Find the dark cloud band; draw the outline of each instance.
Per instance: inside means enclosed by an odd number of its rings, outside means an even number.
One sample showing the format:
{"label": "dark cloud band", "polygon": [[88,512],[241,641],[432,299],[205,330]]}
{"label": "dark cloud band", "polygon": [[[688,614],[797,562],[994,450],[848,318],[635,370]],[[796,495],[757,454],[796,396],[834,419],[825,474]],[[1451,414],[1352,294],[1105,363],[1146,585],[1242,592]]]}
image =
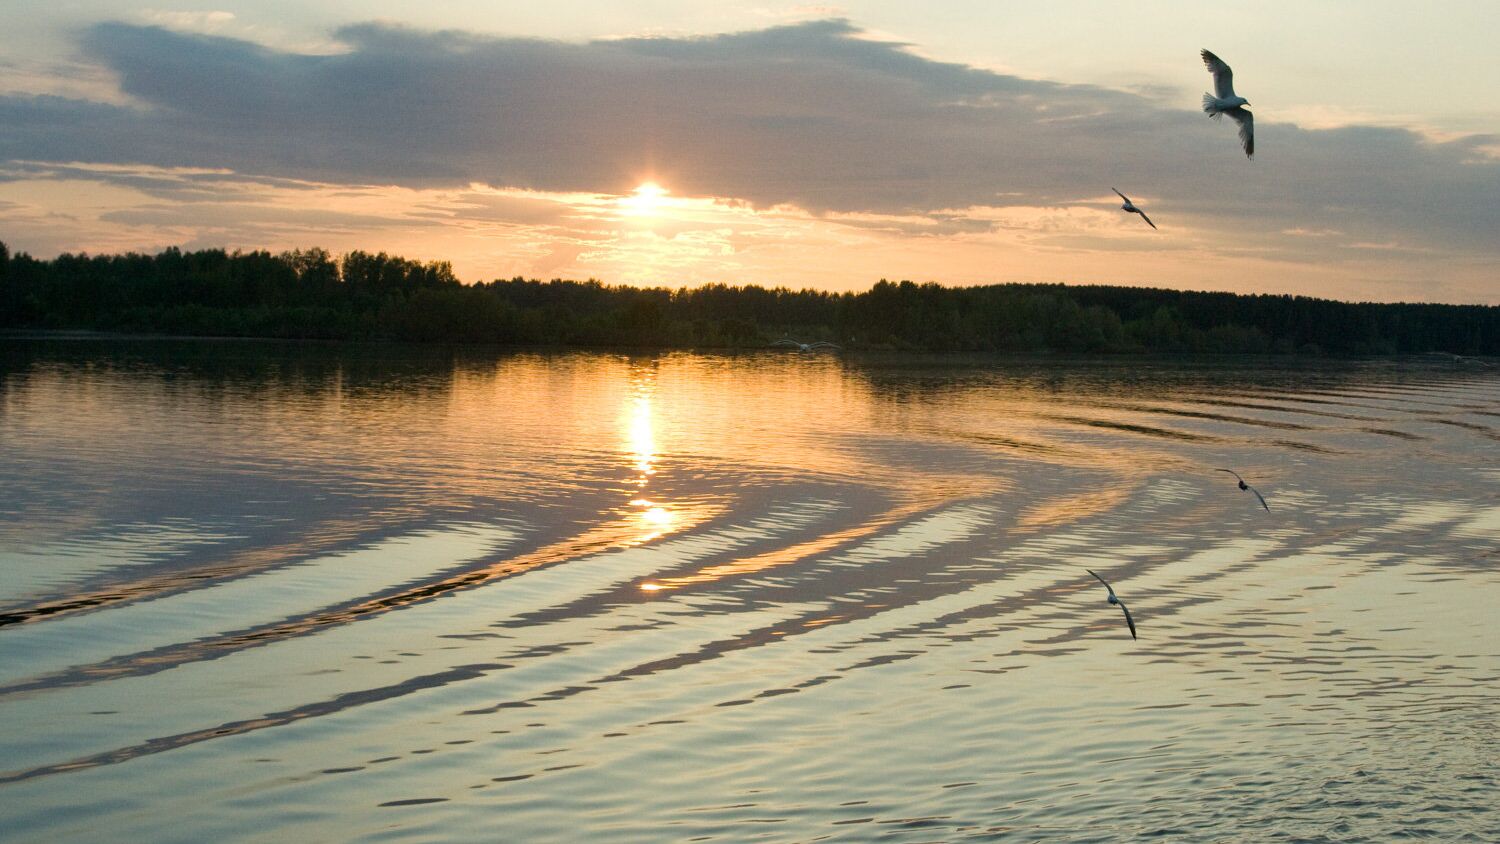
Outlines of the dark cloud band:
{"label": "dark cloud band", "polygon": [[[94,25],[83,38],[84,51],[115,74],[137,108],[58,98],[0,98],[0,158],[213,167],[322,182],[430,186],[476,182],[553,191],[625,190],[650,173],[680,193],[733,197],[759,205],[793,203],[814,211],[929,212],[978,205],[1060,205],[1097,195],[1115,183],[1156,198],[1156,207],[1254,237],[1294,228],[1339,230],[1360,241],[1400,240],[1491,253],[1500,222],[1500,164],[1481,150],[1493,137],[1434,143],[1408,130],[1366,127],[1313,131],[1275,122],[1272,108],[1258,113],[1259,159],[1242,161],[1229,130],[1201,118],[1193,96],[1178,110],[1127,92],[1025,79],[919,57],[901,45],[871,40],[847,21],[823,21],[738,34],[566,43],[363,24],[336,33],[346,51],[331,55],[296,55],[233,39],[115,23]],[[1183,61],[1194,62],[1197,44],[1186,46]]]}

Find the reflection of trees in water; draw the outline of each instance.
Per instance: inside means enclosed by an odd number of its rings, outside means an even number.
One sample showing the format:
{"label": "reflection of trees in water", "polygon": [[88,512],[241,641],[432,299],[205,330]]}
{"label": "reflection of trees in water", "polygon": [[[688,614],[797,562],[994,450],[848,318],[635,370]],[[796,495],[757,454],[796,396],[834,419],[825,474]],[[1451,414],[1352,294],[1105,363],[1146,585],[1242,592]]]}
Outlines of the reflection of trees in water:
{"label": "reflection of trees in water", "polygon": [[174,338],[38,337],[12,341],[0,347],[0,375],[21,376],[40,369],[61,373],[114,373],[130,377],[148,377],[170,385],[225,392],[272,388],[310,396],[337,393],[344,396],[435,395],[451,390],[456,378],[489,376],[504,362],[551,359],[556,356],[479,347],[376,343],[289,342],[254,340]]}
{"label": "reflection of trees in water", "polygon": [[1002,356],[982,354],[919,354],[891,352],[845,356],[839,363],[846,374],[865,383],[877,398],[899,401],[979,391],[997,391],[1042,398],[1165,399],[1188,394],[1339,390],[1377,384],[1398,385],[1451,377],[1453,369],[1445,359],[1391,361],[1289,357],[1198,357],[1189,359],[1143,356]]}

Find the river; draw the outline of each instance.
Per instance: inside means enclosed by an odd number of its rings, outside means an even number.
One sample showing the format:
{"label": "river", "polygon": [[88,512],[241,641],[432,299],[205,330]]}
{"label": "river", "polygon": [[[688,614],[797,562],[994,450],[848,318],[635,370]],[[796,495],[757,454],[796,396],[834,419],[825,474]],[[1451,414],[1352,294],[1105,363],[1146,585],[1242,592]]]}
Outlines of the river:
{"label": "river", "polygon": [[[1500,840],[1500,608],[1500,369],[1427,359],[1358,361],[985,358],[813,354],[557,353],[215,341],[0,340],[0,837],[8,840],[297,841],[1104,841],[1149,835],[1175,840]],[[1089,568],[1109,580],[1139,626],[1135,640]],[[1266,510],[1219,467],[1232,468],[1266,496]]]}

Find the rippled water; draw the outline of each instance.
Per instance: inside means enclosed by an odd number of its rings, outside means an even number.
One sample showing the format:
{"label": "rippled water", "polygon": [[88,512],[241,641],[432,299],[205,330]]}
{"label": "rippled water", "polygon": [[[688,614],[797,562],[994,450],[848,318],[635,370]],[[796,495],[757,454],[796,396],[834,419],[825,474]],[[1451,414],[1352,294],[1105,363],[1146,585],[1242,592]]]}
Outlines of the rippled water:
{"label": "rippled water", "polygon": [[[0,837],[27,840],[551,841],[1112,840],[1149,834],[1175,840],[1499,840],[1500,370],[1425,363],[1195,363],[599,354],[521,354],[245,343],[8,341],[0,349]],[[1109,578],[1140,624],[1136,642],[1085,567]],[[1218,466],[1234,466],[1271,501],[1264,512]]]}

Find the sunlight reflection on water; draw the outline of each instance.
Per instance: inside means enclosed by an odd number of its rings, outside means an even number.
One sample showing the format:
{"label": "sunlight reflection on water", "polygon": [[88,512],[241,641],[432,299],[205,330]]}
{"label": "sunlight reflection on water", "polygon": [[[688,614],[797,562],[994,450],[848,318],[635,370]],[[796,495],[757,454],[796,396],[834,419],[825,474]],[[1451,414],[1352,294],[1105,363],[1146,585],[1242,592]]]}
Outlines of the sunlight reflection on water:
{"label": "sunlight reflection on water", "polygon": [[[1066,839],[1152,834],[1178,839],[1292,838],[1497,837],[1492,756],[1500,665],[1496,637],[1500,379],[1480,373],[1393,363],[1250,363],[521,353],[261,344],[25,342],[0,347],[0,781],[0,827],[24,838],[477,840],[505,831],[519,840]],[[1129,603],[1142,635],[1135,642],[1084,566],[1105,574]],[[1214,469],[1232,465],[1268,495],[1270,514]]]}

